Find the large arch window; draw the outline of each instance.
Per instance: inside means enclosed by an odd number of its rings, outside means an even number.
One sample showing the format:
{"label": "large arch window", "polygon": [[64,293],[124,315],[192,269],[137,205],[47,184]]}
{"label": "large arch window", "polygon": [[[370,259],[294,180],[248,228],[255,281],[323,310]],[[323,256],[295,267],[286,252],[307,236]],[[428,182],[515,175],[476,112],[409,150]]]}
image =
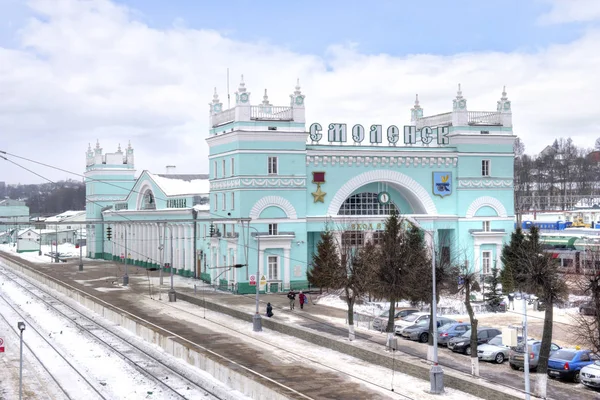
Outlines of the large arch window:
{"label": "large arch window", "polygon": [[148,190],[144,192],[143,199],[142,209],[147,210],[157,209],[156,208],[155,199],[153,194],[151,190]]}
{"label": "large arch window", "polygon": [[351,196],[346,199],[341,206],[338,212],[338,215],[391,215],[392,210],[399,211],[396,205],[392,202],[385,204],[381,204],[378,199],[378,195],[376,193],[366,192],[362,192]]}

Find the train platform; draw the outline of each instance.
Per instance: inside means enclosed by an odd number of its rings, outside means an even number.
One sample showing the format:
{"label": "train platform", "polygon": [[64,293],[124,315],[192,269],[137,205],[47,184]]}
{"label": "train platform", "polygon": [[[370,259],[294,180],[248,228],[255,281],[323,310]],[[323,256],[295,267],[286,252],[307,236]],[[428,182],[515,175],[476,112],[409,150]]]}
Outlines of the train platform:
{"label": "train platform", "polygon": [[[128,265],[129,286],[122,286],[126,265],[107,261],[84,259],[83,271],[78,270],[78,260],[71,260],[65,263],[36,263],[22,259],[15,254],[0,252],[0,256],[42,273],[163,328],[231,361],[228,367],[243,372],[245,368],[258,372],[252,378],[289,398],[338,399],[380,399],[395,398],[432,399],[437,397],[427,393],[429,364],[420,357],[399,352],[388,352],[385,348],[385,334],[361,329],[356,330],[357,340],[348,341],[348,328],[344,325],[347,311],[314,303],[317,294],[308,294],[309,301],[302,311],[296,299],[295,309],[291,310],[285,293],[259,295],[259,311],[262,317],[263,332],[252,332],[252,318],[256,308],[256,300],[254,295],[240,295],[218,290],[198,280],[174,276],[172,282],[177,298],[175,302],[168,301],[172,278],[165,273],[161,286],[159,272]],[[446,398],[523,398],[522,394],[510,388],[494,388],[493,384],[453,371],[447,371],[445,377],[447,391]],[[319,363],[319,357],[342,357],[329,349],[336,350],[348,356],[348,363],[357,363],[357,374],[348,373]],[[392,378],[392,384],[380,385],[374,384],[358,371],[366,363],[382,370]],[[314,348],[312,362],[295,351],[301,346]],[[264,316],[267,302],[272,303],[275,315],[271,318]],[[253,340],[264,341],[282,341],[257,345]],[[392,369],[397,373],[394,383]],[[468,394],[458,389],[467,388]]]}

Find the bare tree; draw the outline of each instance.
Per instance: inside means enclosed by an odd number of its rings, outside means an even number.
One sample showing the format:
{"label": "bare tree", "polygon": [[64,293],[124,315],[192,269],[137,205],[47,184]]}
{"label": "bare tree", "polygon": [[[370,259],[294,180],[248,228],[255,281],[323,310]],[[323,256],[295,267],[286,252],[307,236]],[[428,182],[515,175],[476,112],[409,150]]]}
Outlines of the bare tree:
{"label": "bare tree", "polygon": [[574,328],[571,332],[572,339],[589,347],[595,352],[600,352],[600,252],[597,250],[590,250],[589,246],[585,246],[584,255],[584,267],[585,275],[579,277],[576,284],[583,294],[590,296],[590,301],[585,308],[590,310],[592,315],[585,315],[588,313],[580,313],[573,316],[574,324]]}

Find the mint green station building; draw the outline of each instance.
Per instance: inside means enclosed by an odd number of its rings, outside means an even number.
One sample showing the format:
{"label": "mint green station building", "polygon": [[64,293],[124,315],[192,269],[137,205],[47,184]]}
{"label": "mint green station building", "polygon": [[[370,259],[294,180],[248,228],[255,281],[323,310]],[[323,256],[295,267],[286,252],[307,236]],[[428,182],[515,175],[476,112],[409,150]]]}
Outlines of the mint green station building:
{"label": "mint green station building", "polygon": [[162,265],[182,276],[201,279],[239,293],[252,293],[258,283],[261,291],[283,291],[308,288],[306,275],[322,231],[332,229],[339,243],[358,246],[368,240],[378,241],[386,218],[392,209],[430,233],[426,236],[444,258],[467,258],[472,269],[482,275],[499,265],[502,245],[507,242],[514,227],[513,152],[512,108],[504,90],[494,111],[469,111],[460,86],[446,113],[426,117],[417,97],[410,114],[410,123],[388,126],[333,122],[305,123],[305,98],[298,83],[286,106],[271,105],[265,92],[261,103],[254,105],[242,79],[232,108],[224,109],[216,92],[210,105],[210,124],[206,142],[209,148],[208,166],[198,166],[209,174],[177,174],[172,166],[164,175],[144,171],[136,176],[133,147],[105,155],[97,142],[95,149],[89,147],[86,157],[88,256],[121,261],[147,268],[157,268]]}

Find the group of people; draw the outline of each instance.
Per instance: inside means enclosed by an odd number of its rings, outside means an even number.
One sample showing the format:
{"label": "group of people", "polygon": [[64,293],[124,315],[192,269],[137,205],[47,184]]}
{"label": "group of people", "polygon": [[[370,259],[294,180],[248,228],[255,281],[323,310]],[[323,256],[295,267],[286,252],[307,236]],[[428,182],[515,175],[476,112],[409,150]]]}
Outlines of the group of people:
{"label": "group of people", "polygon": [[[296,297],[296,293],[292,290],[290,290],[287,295],[287,297],[289,300],[290,310],[294,310],[295,306]],[[301,291],[299,291],[298,296],[301,309],[303,309],[304,305],[308,303],[308,297]],[[267,303],[266,314],[268,317],[272,317],[274,315],[273,313],[273,309],[271,303]]]}

